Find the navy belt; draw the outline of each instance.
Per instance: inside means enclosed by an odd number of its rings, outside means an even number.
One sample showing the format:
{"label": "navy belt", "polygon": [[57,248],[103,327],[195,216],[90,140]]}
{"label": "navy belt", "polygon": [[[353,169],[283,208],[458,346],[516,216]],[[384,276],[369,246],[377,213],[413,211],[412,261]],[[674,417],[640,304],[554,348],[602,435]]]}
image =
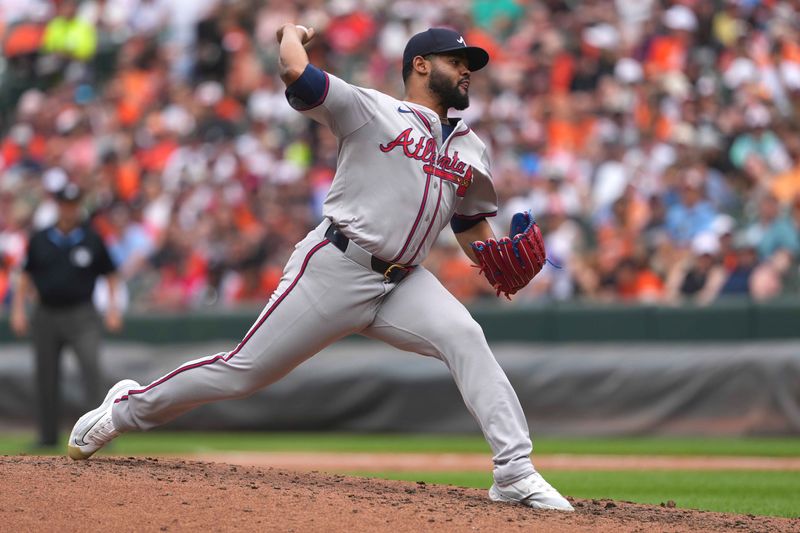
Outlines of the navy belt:
{"label": "navy belt", "polygon": [[[404,279],[413,269],[413,266],[410,267],[385,261],[370,254],[370,268],[374,271],[382,275],[387,283],[397,283]],[[350,239],[343,234],[340,229],[333,224],[331,224],[326,231],[325,236],[330,242],[344,253],[347,253],[348,247],[351,243]]]}

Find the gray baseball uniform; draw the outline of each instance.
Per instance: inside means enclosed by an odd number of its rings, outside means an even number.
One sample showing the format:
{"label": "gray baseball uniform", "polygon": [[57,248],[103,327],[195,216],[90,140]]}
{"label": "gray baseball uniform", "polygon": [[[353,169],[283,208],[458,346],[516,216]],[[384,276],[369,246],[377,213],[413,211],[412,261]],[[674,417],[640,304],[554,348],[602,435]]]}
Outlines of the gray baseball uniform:
{"label": "gray baseball uniform", "polygon": [[[339,140],[339,157],[336,175],[324,206],[324,221],[296,245],[277,290],[243,340],[231,351],[188,362],[167,375],[116,400],[112,414],[115,427],[121,430],[146,430],[166,422],[196,406],[213,401],[246,396],[275,381],[335,340],[356,333],[379,339],[401,349],[441,359],[450,370],[470,412],[474,415],[493,451],[495,481],[505,485],[530,475],[534,470],[529,458],[532,448],[526,421],[515,392],[492,354],[481,329],[462,305],[421,264],[442,229],[454,218],[481,218],[495,214],[497,204],[484,145],[465,123],[459,122],[445,139],[435,111],[368,89],[356,87],[311,66],[287,93],[294,108],[330,128]],[[303,94],[303,84],[316,89]]]}

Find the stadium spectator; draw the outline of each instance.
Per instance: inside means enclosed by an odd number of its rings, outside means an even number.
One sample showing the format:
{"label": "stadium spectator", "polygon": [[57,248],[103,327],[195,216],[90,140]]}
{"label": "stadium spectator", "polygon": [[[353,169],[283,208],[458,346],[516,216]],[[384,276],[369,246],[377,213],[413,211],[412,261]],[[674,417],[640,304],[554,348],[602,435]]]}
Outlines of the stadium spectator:
{"label": "stadium spectator", "polygon": [[755,300],[760,301],[777,298],[786,294],[784,290],[792,285],[797,291],[798,275],[796,264],[792,273],[792,256],[785,250],[781,250],[762,263],[754,270],[750,279],[750,294]]}
{"label": "stadium spectator", "polygon": [[625,302],[653,303],[663,300],[664,282],[650,267],[645,255],[637,255],[620,262],[616,272],[615,283],[616,299]]}
{"label": "stadium spectator", "polygon": [[784,205],[789,205],[796,196],[800,195],[800,136],[792,135],[787,140],[787,148],[793,162],[791,168],[785,172],[777,175],[769,181],[769,191]]}
{"label": "stadium spectator", "polygon": [[713,222],[717,215],[715,209],[704,197],[703,184],[691,179],[685,179],[680,186],[678,199],[675,204],[668,208],[666,214],[666,227],[673,242],[680,247],[688,246],[695,238],[704,233],[710,231]]}
{"label": "stadium spectator", "polygon": [[748,242],[755,243],[759,256],[763,259],[767,259],[780,250],[785,250],[794,258],[800,251],[800,237],[796,228],[788,216],[782,213],[782,208],[776,197],[766,194],[758,204],[758,218],[744,230]]}
{"label": "stadium spectator", "polygon": [[735,263],[731,269],[727,272],[727,276],[719,292],[718,296],[722,297],[727,296],[747,296],[751,294],[750,283],[754,272],[758,266],[759,262],[758,254],[754,246],[744,243],[736,248]]}
{"label": "stadium spectator", "polygon": [[769,128],[771,120],[769,111],[763,105],[756,105],[748,108],[745,112],[745,124],[747,129],[735,138],[730,149],[730,158],[733,165],[738,168],[743,169],[756,182],[765,174],[770,175],[787,171],[789,167],[789,157],[782,142],[775,133]]}
{"label": "stadium spectator", "polygon": [[708,232],[697,235],[691,242],[691,251],[673,265],[667,277],[666,286],[667,300],[671,302],[689,301],[702,305],[707,305],[715,300],[727,277],[723,268],[719,263],[719,245],[718,238],[713,233]]}
{"label": "stadium spectator", "polygon": [[46,25],[42,43],[42,50],[48,54],[56,54],[70,60],[85,62],[89,61],[95,54],[97,46],[97,32],[95,27],[89,22],[77,16],[78,4],[77,0],[61,0],[58,4],[56,16]]}

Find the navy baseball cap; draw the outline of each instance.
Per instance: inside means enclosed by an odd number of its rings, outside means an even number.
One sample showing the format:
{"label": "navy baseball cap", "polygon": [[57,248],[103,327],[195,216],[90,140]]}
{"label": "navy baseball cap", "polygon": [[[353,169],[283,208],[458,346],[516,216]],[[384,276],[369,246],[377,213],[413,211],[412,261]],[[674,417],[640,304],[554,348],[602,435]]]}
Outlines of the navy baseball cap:
{"label": "navy baseball cap", "polygon": [[69,182],[62,188],[55,193],[56,199],[61,202],[77,202],[82,197],[82,192],[79,186],[75,183]]}
{"label": "navy baseball cap", "polygon": [[405,66],[411,63],[416,56],[424,56],[430,54],[437,54],[455,51],[465,51],[470,71],[476,71],[486,66],[489,60],[489,54],[481,47],[467,46],[462,35],[455,31],[445,28],[431,28],[410,38],[403,53],[403,65]]}

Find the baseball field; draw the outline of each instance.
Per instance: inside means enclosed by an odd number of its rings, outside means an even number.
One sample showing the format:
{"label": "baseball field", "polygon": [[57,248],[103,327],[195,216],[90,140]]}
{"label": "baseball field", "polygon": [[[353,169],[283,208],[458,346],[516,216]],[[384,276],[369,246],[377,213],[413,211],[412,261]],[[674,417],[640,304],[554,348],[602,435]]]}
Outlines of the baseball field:
{"label": "baseball field", "polygon": [[28,450],[32,435],[17,433],[0,434],[0,523],[4,531],[77,529],[79,519],[83,530],[101,530],[113,518],[115,531],[181,531],[205,529],[224,531],[515,531],[521,528],[552,531],[800,531],[800,442],[789,438],[707,439],[536,439],[534,462],[545,477],[574,503],[575,514],[549,513],[489,502],[484,493],[491,483],[489,450],[481,436],[379,435],[311,433],[209,433],[156,431],[146,434],[127,434],[90,461],[75,464],[59,455],[61,450]]}

